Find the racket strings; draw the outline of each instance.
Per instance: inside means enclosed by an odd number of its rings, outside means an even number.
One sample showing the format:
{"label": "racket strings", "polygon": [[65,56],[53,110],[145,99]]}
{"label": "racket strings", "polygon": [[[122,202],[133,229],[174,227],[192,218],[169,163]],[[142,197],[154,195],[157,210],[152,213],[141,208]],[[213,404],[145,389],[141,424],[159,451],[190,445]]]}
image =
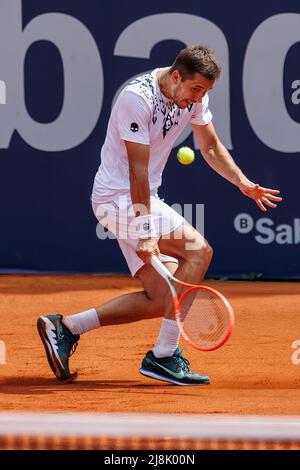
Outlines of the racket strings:
{"label": "racket strings", "polygon": [[199,290],[188,293],[182,303],[180,311],[180,319],[185,334],[192,342],[200,345],[204,349],[209,349],[222,342],[226,337],[231,326],[231,318],[228,314],[228,307],[221,298],[214,293],[200,288]]}

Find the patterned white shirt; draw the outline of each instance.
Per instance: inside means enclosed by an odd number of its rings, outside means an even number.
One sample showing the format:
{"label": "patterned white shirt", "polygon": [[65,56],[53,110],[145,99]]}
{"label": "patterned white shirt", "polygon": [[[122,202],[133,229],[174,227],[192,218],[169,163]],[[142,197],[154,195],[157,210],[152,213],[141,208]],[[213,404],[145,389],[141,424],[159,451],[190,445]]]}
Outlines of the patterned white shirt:
{"label": "patterned white shirt", "polygon": [[201,102],[190,104],[187,108],[181,109],[171,100],[167,99],[161,92],[156,74],[163,69],[155,69],[151,73],[138,77],[122,90],[114,105],[110,117],[105,141],[101,151],[101,163],[95,178],[92,198],[93,202],[104,202],[112,200],[119,194],[130,192],[128,156],[124,141],[128,141],[150,145],[150,153],[148,169],[151,194],[155,194],[161,184],[163,171],[174,144],[180,134],[188,123],[202,125],[208,124],[213,118],[208,106],[209,99],[206,93]]}

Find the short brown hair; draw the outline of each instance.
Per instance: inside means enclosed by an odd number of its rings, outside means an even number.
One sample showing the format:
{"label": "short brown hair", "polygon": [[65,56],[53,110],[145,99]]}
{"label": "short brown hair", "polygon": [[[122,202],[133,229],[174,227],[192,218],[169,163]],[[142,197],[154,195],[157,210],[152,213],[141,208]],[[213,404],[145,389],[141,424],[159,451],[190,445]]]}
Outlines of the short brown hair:
{"label": "short brown hair", "polygon": [[195,73],[199,73],[209,80],[216,80],[220,77],[221,67],[214,55],[214,51],[207,46],[199,45],[192,45],[181,50],[175,59],[175,60],[169,71],[170,75],[175,70],[179,70],[182,80],[183,81],[192,77]]}

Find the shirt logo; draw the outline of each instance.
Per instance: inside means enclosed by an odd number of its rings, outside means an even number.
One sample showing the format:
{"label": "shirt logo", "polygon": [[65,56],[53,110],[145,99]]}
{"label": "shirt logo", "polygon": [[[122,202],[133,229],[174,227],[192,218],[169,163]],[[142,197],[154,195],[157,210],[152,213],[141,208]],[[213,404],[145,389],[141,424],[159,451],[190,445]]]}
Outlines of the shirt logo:
{"label": "shirt logo", "polygon": [[132,124],[131,122],[130,129],[132,132],[138,132],[139,128],[138,124],[134,122]]}
{"label": "shirt logo", "polygon": [[149,223],[145,223],[143,224],[143,228],[145,231],[149,231],[150,229],[150,224]]}

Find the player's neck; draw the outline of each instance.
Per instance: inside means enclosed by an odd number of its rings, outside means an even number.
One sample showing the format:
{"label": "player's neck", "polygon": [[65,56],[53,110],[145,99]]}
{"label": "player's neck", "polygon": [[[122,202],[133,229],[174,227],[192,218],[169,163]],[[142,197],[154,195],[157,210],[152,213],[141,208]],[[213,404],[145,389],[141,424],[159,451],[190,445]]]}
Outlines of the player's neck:
{"label": "player's neck", "polygon": [[167,99],[172,100],[173,98],[170,86],[170,80],[171,78],[169,74],[169,68],[165,69],[158,72],[158,83],[161,92]]}

